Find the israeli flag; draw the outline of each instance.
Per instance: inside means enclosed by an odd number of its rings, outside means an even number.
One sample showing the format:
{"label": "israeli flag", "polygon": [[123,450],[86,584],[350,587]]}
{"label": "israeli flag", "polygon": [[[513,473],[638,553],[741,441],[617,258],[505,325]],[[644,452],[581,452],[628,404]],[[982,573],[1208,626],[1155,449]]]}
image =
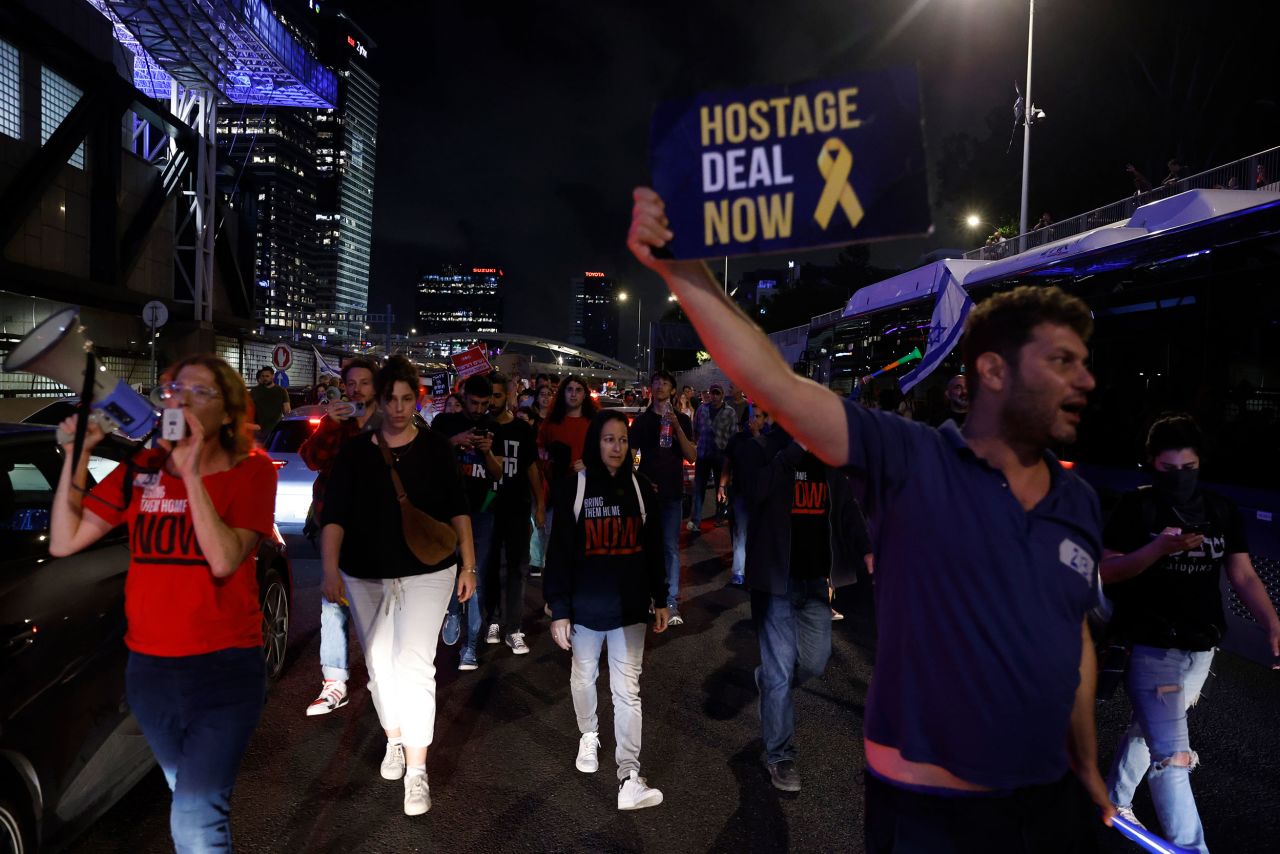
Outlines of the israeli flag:
{"label": "israeli flag", "polygon": [[968,313],[973,308],[973,302],[954,275],[947,271],[945,284],[938,296],[932,317],[926,352],[918,366],[913,370],[902,376],[899,383],[901,391],[905,393],[927,377],[952,351],[960,339]]}
{"label": "israeli flag", "polygon": [[341,376],[341,368],[330,365],[324,358],[317,349],[313,345],[313,352],[315,356],[317,369],[317,375],[329,374],[335,376]]}

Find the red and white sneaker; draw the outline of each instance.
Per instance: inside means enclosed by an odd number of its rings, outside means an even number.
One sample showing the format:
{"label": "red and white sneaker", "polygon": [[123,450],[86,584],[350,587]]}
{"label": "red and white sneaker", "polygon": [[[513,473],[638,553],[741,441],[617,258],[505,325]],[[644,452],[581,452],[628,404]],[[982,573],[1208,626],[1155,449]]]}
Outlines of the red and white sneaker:
{"label": "red and white sneaker", "polygon": [[306,712],[307,716],[314,716],[327,714],[347,704],[348,700],[347,691],[345,682],[334,680],[324,680],[320,694],[308,707]]}

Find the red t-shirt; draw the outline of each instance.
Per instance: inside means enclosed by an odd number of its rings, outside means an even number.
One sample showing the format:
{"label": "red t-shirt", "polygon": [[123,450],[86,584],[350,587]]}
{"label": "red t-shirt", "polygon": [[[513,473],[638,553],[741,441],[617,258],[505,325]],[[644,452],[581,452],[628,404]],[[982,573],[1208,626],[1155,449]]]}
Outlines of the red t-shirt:
{"label": "red t-shirt", "polygon": [[[566,416],[561,422],[555,423],[548,420],[541,424],[537,439],[538,446],[547,456],[549,481],[555,481],[573,471],[573,463],[582,459],[586,434],[591,422],[589,418],[578,416]],[[554,448],[554,445],[561,445],[566,448]],[[564,456],[567,447],[567,460]]]}
{"label": "red t-shirt", "polygon": [[[249,648],[262,646],[261,616],[254,550],[229,578],[214,578],[196,538],[184,481],[165,472],[133,472],[133,489],[127,510],[114,509],[124,503],[124,481],[128,465],[118,465],[91,493],[105,500],[86,499],[84,507],[111,525],[128,524],[131,556],[125,591],[127,625],[126,644],[134,652],[163,657],[193,656],[230,648]],[[266,452],[257,449],[229,470],[201,478],[220,519],[229,526],[272,536],[277,476]],[[135,464],[146,469],[159,466],[165,455],[155,450],[140,453]]]}

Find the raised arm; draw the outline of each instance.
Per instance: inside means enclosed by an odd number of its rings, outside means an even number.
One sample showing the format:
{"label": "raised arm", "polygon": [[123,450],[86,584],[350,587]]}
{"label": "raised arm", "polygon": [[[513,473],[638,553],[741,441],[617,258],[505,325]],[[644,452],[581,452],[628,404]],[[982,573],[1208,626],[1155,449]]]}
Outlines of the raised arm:
{"label": "raised arm", "polygon": [[[83,498],[86,488],[89,456],[92,450],[105,436],[97,424],[91,420],[86,430],[86,439],[76,470],[72,471],[73,442],[63,446],[64,460],[51,510],[49,551],[54,558],[75,554],[98,540],[115,526],[95,513],[84,514]],[[76,417],[72,417],[63,422],[60,429],[74,435]]]}
{"label": "raised arm", "polygon": [[673,238],[662,199],[651,189],[637,188],[634,192],[633,214],[627,245],[638,260],[661,276],[678,300],[718,366],[735,383],[770,412],[789,432],[830,465],[844,465],[848,459],[848,429],[841,400],[829,390],[794,373],[764,333],[732,302],[702,262],[662,260],[653,255]]}

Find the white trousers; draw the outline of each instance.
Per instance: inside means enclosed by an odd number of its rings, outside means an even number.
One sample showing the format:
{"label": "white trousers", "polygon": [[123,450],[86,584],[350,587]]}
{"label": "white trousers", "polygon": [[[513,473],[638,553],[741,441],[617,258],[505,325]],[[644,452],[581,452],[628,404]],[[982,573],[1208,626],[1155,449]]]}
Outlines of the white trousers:
{"label": "white trousers", "polygon": [[352,621],[364,652],[369,678],[368,686],[383,729],[400,729],[406,747],[428,747],[432,743],[436,710],[435,655],[445,613],[456,582],[457,567],[441,571],[422,575],[387,579],[361,579],[343,575]]}

